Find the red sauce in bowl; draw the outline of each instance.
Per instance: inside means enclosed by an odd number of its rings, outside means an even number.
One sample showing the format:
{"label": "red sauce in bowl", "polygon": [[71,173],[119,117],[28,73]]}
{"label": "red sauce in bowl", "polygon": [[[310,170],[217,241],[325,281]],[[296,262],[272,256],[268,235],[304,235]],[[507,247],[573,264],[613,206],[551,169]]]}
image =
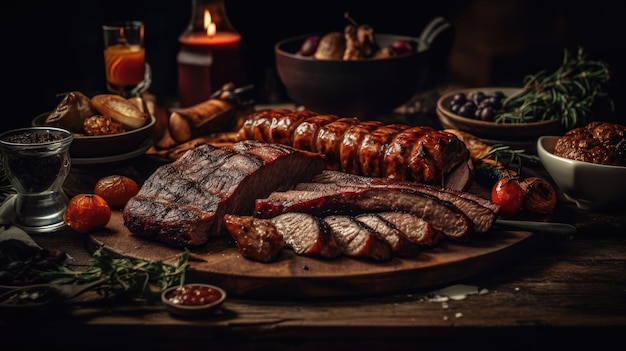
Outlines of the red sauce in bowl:
{"label": "red sauce in bowl", "polygon": [[188,285],[179,287],[173,290],[167,298],[171,303],[189,306],[199,306],[213,303],[217,301],[222,297],[222,293],[218,290],[207,286],[197,285]]}

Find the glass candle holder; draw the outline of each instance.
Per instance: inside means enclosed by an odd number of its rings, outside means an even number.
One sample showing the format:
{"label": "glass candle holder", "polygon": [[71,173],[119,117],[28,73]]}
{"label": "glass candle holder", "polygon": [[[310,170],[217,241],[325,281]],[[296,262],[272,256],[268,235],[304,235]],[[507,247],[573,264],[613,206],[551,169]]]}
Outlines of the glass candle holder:
{"label": "glass candle holder", "polygon": [[190,22],[184,32],[179,36],[180,50],[177,56],[178,68],[178,92],[181,107],[188,107],[210,99],[212,93],[228,83],[238,84],[241,79],[239,48],[241,36],[232,25],[227,17],[225,5],[223,0],[192,0],[192,10]]}
{"label": "glass candle holder", "polygon": [[2,163],[9,181],[16,191],[13,224],[30,233],[56,231],[64,227],[63,214],[67,208],[68,200],[62,188],[64,181],[69,173],[71,164],[69,153],[69,148],[73,140],[73,134],[65,129],[50,127],[32,127],[11,130],[0,134],[0,149],[2,153]]}

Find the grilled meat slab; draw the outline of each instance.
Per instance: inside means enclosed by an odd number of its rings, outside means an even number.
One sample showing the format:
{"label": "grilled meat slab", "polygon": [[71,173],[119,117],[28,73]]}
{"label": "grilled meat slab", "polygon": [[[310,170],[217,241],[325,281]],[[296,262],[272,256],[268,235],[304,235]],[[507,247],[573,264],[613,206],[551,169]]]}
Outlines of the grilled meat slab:
{"label": "grilled meat slab", "polygon": [[244,141],[236,143],[231,147],[218,148],[207,144],[202,144],[187,152],[174,162],[161,166],[144,182],[137,195],[128,202],[123,211],[124,223],[134,235],[150,238],[174,246],[198,246],[206,244],[210,237],[227,235],[222,218],[225,214],[244,215],[253,213],[255,199],[265,197],[273,191],[292,188],[296,183],[307,180],[325,168],[325,161],[320,155],[277,144],[269,144],[256,141]]}

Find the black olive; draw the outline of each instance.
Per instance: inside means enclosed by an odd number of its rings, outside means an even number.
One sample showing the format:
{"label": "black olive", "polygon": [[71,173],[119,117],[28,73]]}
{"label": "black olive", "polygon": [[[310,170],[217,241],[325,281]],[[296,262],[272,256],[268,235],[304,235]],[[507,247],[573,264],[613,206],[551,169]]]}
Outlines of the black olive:
{"label": "black olive", "polygon": [[464,117],[473,118],[476,111],[476,105],[470,101],[468,101],[459,108],[458,113],[459,115]]}

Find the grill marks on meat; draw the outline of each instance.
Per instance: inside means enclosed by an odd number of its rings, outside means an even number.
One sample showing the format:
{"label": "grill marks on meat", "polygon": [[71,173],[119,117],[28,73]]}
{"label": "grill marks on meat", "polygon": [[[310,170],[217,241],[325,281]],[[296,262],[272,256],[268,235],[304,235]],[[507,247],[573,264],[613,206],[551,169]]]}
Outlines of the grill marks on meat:
{"label": "grill marks on meat", "polygon": [[325,162],[320,155],[295,149],[284,145],[268,144],[251,140],[236,143],[231,147],[218,148],[206,144],[202,144],[187,152],[178,160],[160,167],[145,181],[137,195],[129,200],[123,211],[124,223],[134,235],[150,238],[174,246],[198,246],[206,244],[210,237],[226,235],[224,223],[221,219],[225,214],[251,214],[254,208],[254,199],[265,197],[273,191],[292,188],[297,182],[305,181],[325,168]]}
{"label": "grill marks on meat", "polygon": [[[315,115],[312,111],[303,112],[284,110],[261,110],[248,115],[238,133],[239,140],[253,139],[268,142],[282,143],[300,149],[320,153],[327,158],[329,169],[369,176],[386,177],[439,185],[443,185],[445,176],[461,163],[469,161],[469,152],[464,143],[452,133],[436,130],[427,126],[415,127],[399,124],[387,125],[377,122],[367,121],[330,115]],[[290,137],[285,136],[287,132],[292,133]],[[462,185],[466,186],[464,182],[454,182]]]}
{"label": "grill marks on meat", "polygon": [[324,222],[328,224],[331,230],[333,236],[343,254],[349,257],[377,261],[389,261],[392,257],[392,252],[390,244],[384,239],[380,237],[378,233],[365,224],[350,216],[333,215],[324,218]]}

